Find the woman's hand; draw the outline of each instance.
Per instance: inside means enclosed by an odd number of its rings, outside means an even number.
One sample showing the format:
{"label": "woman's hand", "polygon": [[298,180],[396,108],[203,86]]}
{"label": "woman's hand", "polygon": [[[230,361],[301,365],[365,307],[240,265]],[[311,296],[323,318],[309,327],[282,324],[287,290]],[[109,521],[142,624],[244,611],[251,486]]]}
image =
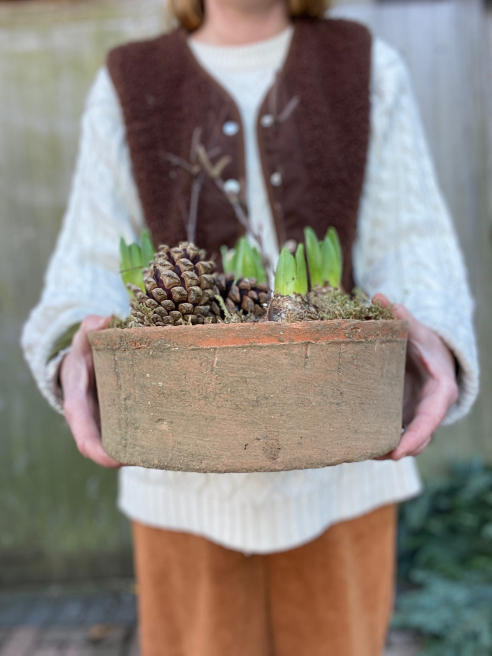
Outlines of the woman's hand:
{"label": "woman's hand", "polygon": [[64,398],[64,414],[70,427],[78,448],[82,455],[105,467],[116,468],[122,465],[106,454],[102,446],[100,431],[100,420],[96,389],[92,351],[87,335],[89,332],[105,328],[110,319],[92,315],[85,318],[79,329],[74,336],[71,350],[61,364],[60,377]]}
{"label": "woman's hand", "polygon": [[[437,429],[447,413],[448,409],[457,401],[459,394],[455,371],[455,361],[451,352],[438,335],[432,330],[414,318],[410,312],[402,305],[393,305],[392,309],[396,318],[407,322],[409,327],[403,409],[403,421],[404,431],[401,441],[395,450],[379,459],[389,459],[398,460],[406,456],[415,456],[423,452],[431,441],[433,432]],[[390,305],[388,299],[381,294],[377,294],[372,301],[385,307]]]}

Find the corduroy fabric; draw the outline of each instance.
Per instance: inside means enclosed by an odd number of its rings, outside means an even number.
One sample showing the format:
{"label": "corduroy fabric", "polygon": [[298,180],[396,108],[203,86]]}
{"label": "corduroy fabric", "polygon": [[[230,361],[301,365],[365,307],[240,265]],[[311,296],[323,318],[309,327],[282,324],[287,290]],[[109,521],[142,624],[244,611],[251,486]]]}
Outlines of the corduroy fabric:
{"label": "corduroy fabric", "polygon": [[[303,227],[311,225],[321,239],[330,225],[337,227],[344,254],[344,285],[349,291],[353,287],[352,252],[369,139],[371,36],[365,27],[345,20],[297,19],[287,59],[276,84],[267,97],[259,117],[258,136],[263,170],[280,245],[288,239],[303,240]],[[170,154],[189,162],[191,146],[198,129],[203,144],[218,149],[218,157],[230,154],[231,160],[224,171],[224,177],[240,181],[243,201],[245,185],[244,146],[240,114],[232,98],[198,63],[186,42],[186,35],[181,29],[151,40],[128,44],[110,51],[107,65],[122,105],[133,168],[146,219],[156,242],[176,243],[186,237],[183,207],[188,207],[191,190],[191,176],[170,162]],[[210,179],[203,186],[198,205],[197,244],[217,254],[222,244],[232,246],[242,230],[230,206]],[[228,121],[237,122],[240,131],[233,137],[224,134],[220,128]],[[281,111],[294,96],[300,101],[294,111],[284,120]],[[261,124],[261,116],[271,112],[275,121],[269,128]],[[282,184],[270,182],[273,174],[281,175]]]}
{"label": "corduroy fabric", "polygon": [[393,603],[396,513],[394,505],[388,505],[356,519],[337,524],[315,540],[299,548],[267,556],[247,555],[216,545],[203,537],[151,528],[139,523],[133,523],[142,656],[298,656],[305,653],[311,656],[381,656]]}

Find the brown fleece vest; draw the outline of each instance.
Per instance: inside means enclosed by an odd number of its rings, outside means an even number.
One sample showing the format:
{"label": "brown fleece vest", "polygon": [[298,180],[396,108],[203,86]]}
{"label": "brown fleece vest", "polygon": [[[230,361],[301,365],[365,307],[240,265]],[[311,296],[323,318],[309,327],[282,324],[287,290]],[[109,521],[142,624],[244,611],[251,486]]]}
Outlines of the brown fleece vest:
{"label": "brown fleece vest", "polygon": [[[231,246],[244,231],[230,202],[232,196],[246,213],[244,145],[239,111],[227,92],[200,66],[187,45],[185,31],[177,30],[150,40],[128,44],[110,51],[108,58],[108,68],[122,105],[134,174],[147,223],[156,242],[174,244],[186,238],[190,216],[196,216],[196,243],[213,254],[224,244]],[[270,202],[280,246],[288,239],[303,240],[303,227],[310,225],[321,239],[330,225],[338,229],[344,253],[344,288],[352,289],[352,248],[365,169],[369,134],[371,37],[366,28],[344,20],[297,19],[288,57],[260,109],[257,128],[259,149]],[[197,158],[197,142],[202,145],[213,166],[228,155],[226,167],[214,178],[211,169],[206,175]]]}

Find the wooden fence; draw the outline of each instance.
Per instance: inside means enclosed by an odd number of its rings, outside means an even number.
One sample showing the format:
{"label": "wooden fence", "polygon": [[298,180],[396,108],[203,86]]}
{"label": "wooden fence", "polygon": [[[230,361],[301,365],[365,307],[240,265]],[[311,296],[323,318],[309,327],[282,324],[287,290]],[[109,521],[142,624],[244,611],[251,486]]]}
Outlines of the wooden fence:
{"label": "wooden fence", "polygon": [[[35,388],[18,346],[21,327],[40,293],[44,270],[58,231],[70,185],[84,97],[106,50],[116,43],[159,31],[162,17],[161,0],[64,3],[0,3],[0,319],[0,579],[0,584],[93,576],[115,576],[131,572],[128,526],[115,510],[115,474],[101,469],[78,456],[63,420],[48,408]],[[344,6],[337,12],[369,24],[376,33],[398,48],[409,64],[441,183],[454,216],[469,268],[472,287],[477,301],[477,325],[482,348],[483,393],[468,419],[439,433],[434,446],[421,457],[424,473],[441,471],[448,461],[480,453],[492,461],[492,445],[488,442],[492,427],[492,350],[487,348],[491,309],[489,288],[492,282],[492,193],[486,184],[491,175],[491,103],[490,66],[492,24],[479,0],[444,0],[440,2],[410,2]]]}

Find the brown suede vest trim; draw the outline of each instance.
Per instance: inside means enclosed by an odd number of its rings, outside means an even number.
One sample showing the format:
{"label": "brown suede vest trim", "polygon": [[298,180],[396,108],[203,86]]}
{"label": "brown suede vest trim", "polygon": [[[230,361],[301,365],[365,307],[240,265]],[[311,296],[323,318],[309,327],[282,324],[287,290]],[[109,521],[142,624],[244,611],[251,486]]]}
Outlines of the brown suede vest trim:
{"label": "brown suede vest trim", "polygon": [[[303,227],[311,225],[321,239],[330,225],[337,227],[342,244],[345,261],[343,282],[346,289],[352,289],[352,248],[365,169],[369,136],[371,36],[365,27],[343,20],[298,19],[287,60],[259,113],[258,138],[262,164],[280,244],[287,239],[303,240]],[[108,56],[108,68],[122,105],[133,169],[146,220],[156,242],[174,243],[186,237],[185,222],[194,192],[198,202],[197,243],[213,254],[223,243],[231,247],[242,230],[230,204],[211,179],[199,180],[175,165],[177,156],[191,168],[195,164],[190,152],[194,139],[200,138],[214,163],[226,154],[232,158],[222,173],[222,178],[241,182],[240,196],[245,207],[245,184],[244,144],[239,111],[230,97],[200,66],[187,45],[185,31],[177,30],[170,34],[116,48]],[[227,135],[221,128],[231,120],[240,127],[236,135]],[[271,116],[269,125],[261,124],[264,114]],[[283,112],[290,104],[291,111]]]}

